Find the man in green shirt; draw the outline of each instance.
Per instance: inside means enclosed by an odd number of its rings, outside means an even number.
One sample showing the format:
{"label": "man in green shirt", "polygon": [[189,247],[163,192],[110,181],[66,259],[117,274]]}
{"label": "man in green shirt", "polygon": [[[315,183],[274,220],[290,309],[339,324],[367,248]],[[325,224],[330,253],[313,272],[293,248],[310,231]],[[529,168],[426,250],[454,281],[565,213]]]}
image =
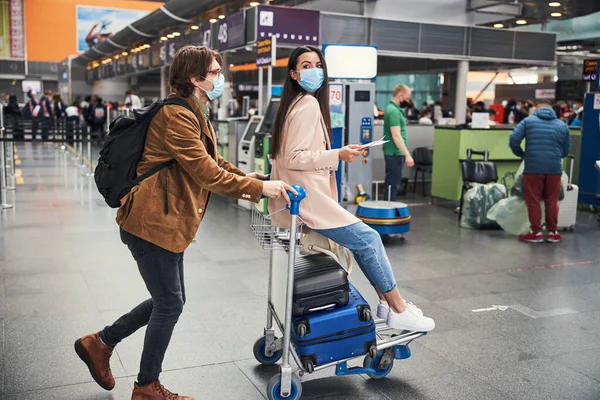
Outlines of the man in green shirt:
{"label": "man in green shirt", "polygon": [[[392,98],[385,111],[384,118],[384,140],[390,141],[383,145],[383,151],[385,159],[385,168],[386,172],[385,181],[385,199],[395,201],[400,187],[402,176],[402,168],[405,163],[411,169],[414,165],[414,161],[408,149],[407,130],[406,128],[407,124],[406,119],[400,107],[403,102],[409,101],[412,93],[411,89],[404,85],[399,85],[394,89]],[[391,185],[391,198],[388,199],[388,189]]]}

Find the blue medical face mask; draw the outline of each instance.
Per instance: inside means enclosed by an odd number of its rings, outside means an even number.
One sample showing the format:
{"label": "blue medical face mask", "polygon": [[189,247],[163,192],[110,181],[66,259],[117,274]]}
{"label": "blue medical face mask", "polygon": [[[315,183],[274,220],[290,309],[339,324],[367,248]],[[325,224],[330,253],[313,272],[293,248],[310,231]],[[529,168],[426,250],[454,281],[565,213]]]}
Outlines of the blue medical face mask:
{"label": "blue medical face mask", "polygon": [[224,76],[223,74],[219,74],[218,78],[214,80],[211,80],[207,78],[203,78],[213,83],[213,89],[209,91],[206,90],[202,88],[201,89],[205,91],[210,101],[220,97],[222,95],[224,88],[224,82],[225,84]]}
{"label": "blue medical face mask", "polygon": [[310,69],[302,69],[300,72],[300,78],[299,85],[305,90],[310,93],[314,93],[322,87],[324,80],[324,72],[322,68],[312,68]]}

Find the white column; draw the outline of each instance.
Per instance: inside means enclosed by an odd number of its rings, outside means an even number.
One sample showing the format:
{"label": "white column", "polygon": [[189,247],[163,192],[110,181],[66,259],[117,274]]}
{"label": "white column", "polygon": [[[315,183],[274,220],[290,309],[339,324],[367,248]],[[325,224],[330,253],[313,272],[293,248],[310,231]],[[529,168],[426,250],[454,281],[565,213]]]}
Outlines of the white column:
{"label": "white column", "polygon": [[458,61],[457,79],[456,90],[455,113],[455,117],[457,125],[464,124],[466,121],[467,95],[467,87],[469,67],[469,61]]}
{"label": "white column", "polygon": [[221,66],[221,70],[225,78],[225,81],[223,93],[219,100],[220,106],[219,107],[225,111],[221,111],[222,115],[224,115],[227,119],[229,116],[229,101],[231,98],[231,83],[229,80],[229,70],[228,53],[224,52],[222,55],[223,61],[223,65]]}
{"label": "white column", "polygon": [[160,70],[160,77],[161,75],[160,84],[160,95],[161,99],[163,99],[167,97],[168,93],[168,79],[167,75],[168,71],[168,67],[167,66],[163,66]]}
{"label": "white column", "polygon": [[263,67],[258,67],[258,100],[257,115],[263,115]]}

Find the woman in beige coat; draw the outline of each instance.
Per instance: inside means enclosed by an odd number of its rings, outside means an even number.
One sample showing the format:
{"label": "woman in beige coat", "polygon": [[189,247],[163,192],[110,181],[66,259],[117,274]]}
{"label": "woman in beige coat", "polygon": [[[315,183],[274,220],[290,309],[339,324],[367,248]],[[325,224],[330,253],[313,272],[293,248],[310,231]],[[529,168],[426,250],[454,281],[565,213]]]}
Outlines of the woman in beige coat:
{"label": "woman in beige coat", "polygon": [[[295,49],[289,58],[288,69],[280,103],[272,133],[272,153],[273,165],[271,178],[301,185],[306,189],[307,197],[301,203],[300,216],[309,228],[351,250],[360,268],[378,293],[380,300],[377,310],[378,317],[386,319],[389,326],[395,329],[417,331],[431,331],[435,326],[434,320],[424,316],[421,310],[411,303],[406,303],[399,293],[391,266],[379,234],[338,204],[335,171],[338,167],[339,161],[354,162],[361,153],[361,145],[351,145],[338,149],[331,149],[330,136],[329,92],[327,82],[327,70],[323,55],[317,47],[303,46]],[[289,228],[289,214],[282,212],[272,216],[274,224],[283,228]],[[284,201],[276,200],[268,203],[271,214],[285,207]]]}

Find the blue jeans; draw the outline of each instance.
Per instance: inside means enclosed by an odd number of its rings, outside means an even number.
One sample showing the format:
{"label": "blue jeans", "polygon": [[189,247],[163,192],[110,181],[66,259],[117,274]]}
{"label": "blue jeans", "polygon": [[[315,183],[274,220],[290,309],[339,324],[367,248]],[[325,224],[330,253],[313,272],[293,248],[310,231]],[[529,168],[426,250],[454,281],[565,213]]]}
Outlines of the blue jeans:
{"label": "blue jeans", "polygon": [[[402,179],[402,172],[405,161],[405,156],[385,156],[385,185],[384,196],[385,200],[395,201],[397,197],[398,191],[400,187]],[[388,190],[391,185],[391,198],[388,199]]]}
{"label": "blue jeans", "polygon": [[183,253],[173,253],[133,235],[121,229],[121,240],[127,245],[138,265],[139,270],[151,297],[120,318],[110,326],[105,327],[100,333],[100,337],[104,343],[110,346],[116,346],[120,341],[129,336],[142,327],[147,325],[139,372],[137,382],[139,386],[144,386],[158,380],[164,356],[170,341],[174,327],[177,322],[185,304],[185,293],[183,269]]}
{"label": "blue jeans", "polygon": [[396,282],[391,265],[388,258],[380,236],[374,229],[362,222],[359,222],[354,224],[338,228],[319,230],[315,231],[339,244],[349,249],[353,254],[359,266],[372,285],[379,290],[382,294],[386,294],[396,288]]}

